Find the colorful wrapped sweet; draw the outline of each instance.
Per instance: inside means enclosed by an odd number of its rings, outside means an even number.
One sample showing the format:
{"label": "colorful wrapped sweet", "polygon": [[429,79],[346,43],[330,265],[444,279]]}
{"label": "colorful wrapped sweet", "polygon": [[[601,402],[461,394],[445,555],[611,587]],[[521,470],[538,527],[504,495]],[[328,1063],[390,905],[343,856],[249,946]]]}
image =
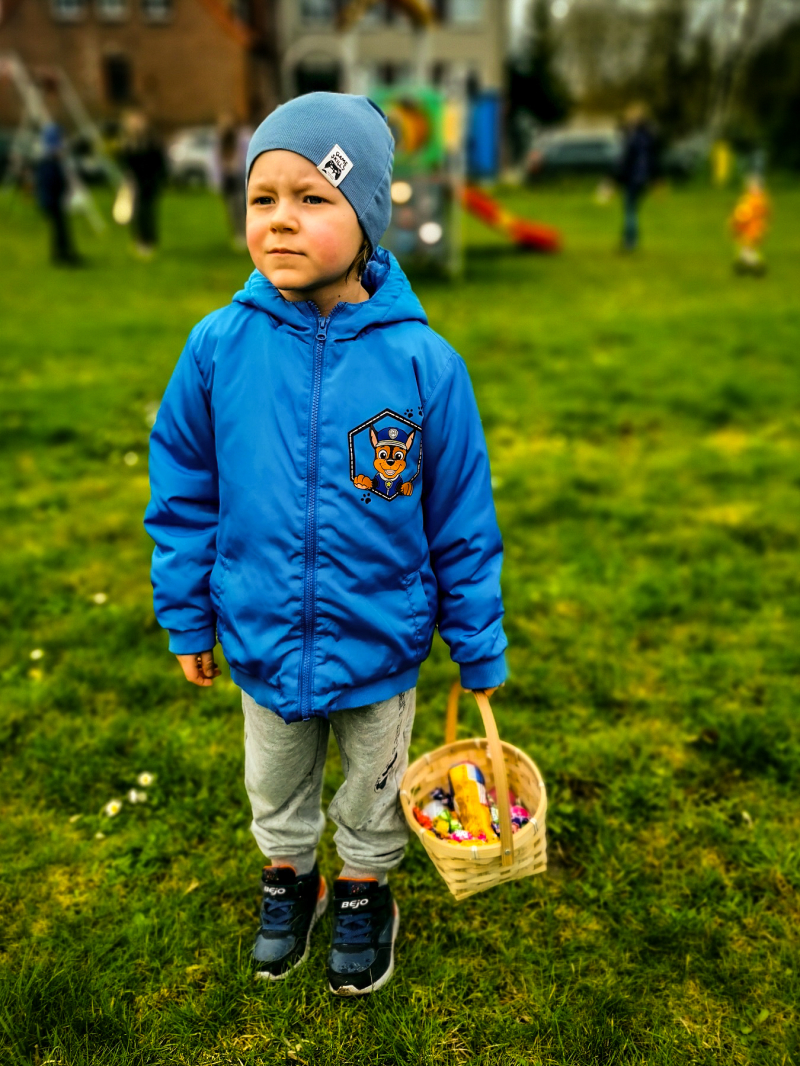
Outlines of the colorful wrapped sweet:
{"label": "colorful wrapped sweet", "polygon": [[[493,787],[486,792],[491,806],[496,808],[497,804],[497,793],[496,788]],[[508,800],[510,806],[516,805],[518,801],[513,792],[509,787],[508,792]]]}
{"label": "colorful wrapped sweet", "polygon": [[454,812],[444,809],[433,821],[433,829],[441,838],[449,838],[456,831],[460,831],[464,828]]}
{"label": "colorful wrapped sweet", "polygon": [[[482,845],[495,842],[500,835],[499,814],[495,789],[486,790],[484,775],[474,762],[463,762],[452,767],[449,773],[451,792],[444,788],[434,788],[423,807],[414,806],[413,813],[418,823],[434,836],[463,846]],[[511,810],[511,828],[514,833],[529,822],[529,812],[509,789],[509,802]]]}
{"label": "colorful wrapped sweet", "polygon": [[511,806],[511,815],[512,829],[518,829],[529,823],[529,812],[524,806],[518,805]]}
{"label": "colorful wrapped sweet", "polygon": [[430,794],[431,800],[440,802],[446,807],[451,810],[453,809],[453,802],[451,794],[444,788],[437,787],[432,790]]}
{"label": "colorful wrapped sweet", "polygon": [[477,838],[482,834],[487,838],[494,834],[483,775],[478,766],[473,763],[465,762],[452,767],[449,772],[449,778],[453,793],[454,806],[459,819],[464,829]]}
{"label": "colorful wrapped sweet", "polygon": [[412,810],[416,820],[424,829],[433,829],[433,821],[425,812],[415,805]]}
{"label": "colorful wrapped sweet", "polygon": [[437,799],[431,799],[423,808],[424,813],[429,819],[433,820],[442,815],[450,813],[450,808],[441,801]]}

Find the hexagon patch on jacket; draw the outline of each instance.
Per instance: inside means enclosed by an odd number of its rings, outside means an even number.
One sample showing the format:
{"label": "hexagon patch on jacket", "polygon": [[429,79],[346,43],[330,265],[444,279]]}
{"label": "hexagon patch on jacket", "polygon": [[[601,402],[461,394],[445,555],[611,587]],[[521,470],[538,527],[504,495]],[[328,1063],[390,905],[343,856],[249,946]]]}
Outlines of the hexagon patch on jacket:
{"label": "hexagon patch on jacket", "polygon": [[393,410],[385,409],[348,432],[351,483],[357,488],[363,490],[365,503],[373,495],[389,500],[411,495],[415,490],[414,482],[421,470],[422,456],[421,427]]}

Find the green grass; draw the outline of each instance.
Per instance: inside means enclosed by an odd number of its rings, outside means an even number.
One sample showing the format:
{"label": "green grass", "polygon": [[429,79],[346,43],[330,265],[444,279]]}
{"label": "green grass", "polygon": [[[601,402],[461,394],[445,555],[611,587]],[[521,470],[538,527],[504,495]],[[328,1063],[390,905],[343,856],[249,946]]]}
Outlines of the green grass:
{"label": "green grass", "polygon": [[[644,251],[634,258],[617,257],[618,206],[597,207],[583,186],[506,192],[508,205],[563,227],[565,252],[549,259],[516,255],[491,233],[470,223],[466,276],[458,284],[417,283],[432,322],[464,355],[472,372],[491,451],[506,557],[504,584],[512,676],[495,703],[501,734],[533,755],[550,787],[549,872],[455,905],[417,842],[392,880],[403,916],[396,977],[385,991],[362,1002],[338,1001],[325,990],[326,919],[307,966],[276,987],[253,984],[246,966],[257,906],[260,857],[249,834],[238,692],[225,675],[208,693],[185,685],[150,612],[149,542],[142,529],[148,424],[189,328],[206,312],[227,302],[248,274],[248,261],[227,251],[222,208],[208,196],[169,196],[164,206],[164,247],[149,265],[133,261],[119,229],[97,237],[78,227],[89,268],[61,273],[45,265],[46,234],[30,203],[16,195],[0,199],[0,314],[2,318],[0,597],[3,624],[0,801],[0,1063],[21,1064],[499,1064],[720,1064],[799,1065],[800,691],[800,412],[800,191],[778,188],[766,279],[735,279],[724,224],[732,195],[695,188],[653,195],[644,208]],[[413,756],[440,743],[446,691],[455,672],[439,642],[421,674]],[[147,802],[105,818],[102,805],[130,789],[141,770],[158,775]],[[320,857],[328,874],[338,869],[329,832]],[[333,759],[325,783],[329,799],[341,775]]]}

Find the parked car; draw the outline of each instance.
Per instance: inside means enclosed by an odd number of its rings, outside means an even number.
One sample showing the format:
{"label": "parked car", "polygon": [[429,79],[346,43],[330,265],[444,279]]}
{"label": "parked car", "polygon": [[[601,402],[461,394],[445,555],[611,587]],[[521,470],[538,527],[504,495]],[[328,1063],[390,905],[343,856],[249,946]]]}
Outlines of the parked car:
{"label": "parked car", "polygon": [[711,148],[711,140],[706,132],[699,132],[674,142],[667,147],[661,156],[661,171],[665,176],[679,181],[686,180],[703,167],[708,161]]}
{"label": "parked car", "polygon": [[[565,174],[592,174],[611,177],[615,176],[622,154],[623,138],[621,130],[614,128],[596,129],[571,129],[542,132],[533,138],[527,159],[526,172],[530,179]],[[659,172],[664,177],[676,180],[685,180],[698,170],[708,157],[709,143],[706,133],[698,133],[664,146],[659,153]]]}
{"label": "parked car", "polygon": [[571,173],[582,174],[613,175],[621,157],[622,139],[620,132],[614,129],[571,129],[543,132],[534,138],[527,158],[526,171],[530,178]]}
{"label": "parked car", "polygon": [[69,151],[79,176],[87,185],[101,185],[110,184],[114,179],[117,169],[111,158],[88,137],[84,135],[76,135],[69,144]]}
{"label": "parked car", "polygon": [[167,163],[170,176],[177,184],[198,187],[219,187],[218,156],[218,135],[215,126],[189,128],[175,135],[169,143],[167,150]]}

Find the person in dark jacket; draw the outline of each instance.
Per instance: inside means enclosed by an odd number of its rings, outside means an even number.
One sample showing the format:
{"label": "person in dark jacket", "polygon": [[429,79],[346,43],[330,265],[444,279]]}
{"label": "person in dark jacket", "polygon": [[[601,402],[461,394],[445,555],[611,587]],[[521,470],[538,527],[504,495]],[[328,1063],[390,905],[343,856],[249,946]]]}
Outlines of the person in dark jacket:
{"label": "person in dark jacket", "polygon": [[124,138],[120,154],[120,163],[134,186],[134,205],[132,223],[137,252],[144,258],[149,258],[154,252],[158,243],[157,210],[158,199],[166,178],[166,165],[164,153],[159,141],[150,127],[143,113],[135,111],[127,114],[124,125]]}
{"label": "person in dark jacket", "polygon": [[231,303],[195,326],[165,394],[152,432],[150,451],[151,498],[145,524],[155,542],[152,575],[157,616],[189,682],[205,687],[215,683],[213,649],[218,638],[244,699],[245,781],[253,812],[252,832],[264,856],[262,920],[252,953],[255,972],[265,980],[281,979],[307,958],[312,928],[329,900],[315,857],[325,821],[319,807],[329,732],[334,732],[347,778],[328,807],[343,868],[332,889],[336,928],[328,965],[328,986],[337,995],[366,995],[391,979],[399,915],[386,876],[401,862],[408,834],[399,801],[415,709],[416,681],[437,627],[459,668],[462,687],[491,693],[506,677],[501,580],[502,544],[495,513],[486,443],[466,364],[434,331],[397,260],[378,245],[390,221],[393,140],[385,114],[364,96],[311,92],[276,109],[254,133],[247,156],[247,241],[256,270]]}
{"label": "person in dark jacket", "polygon": [[54,264],[73,266],[79,262],[73,243],[65,203],[69,185],[63,159],[63,139],[60,127],[55,123],[49,123],[42,132],[43,154],[35,167],[35,187],[37,202],[50,223],[51,231],[51,259]]}
{"label": "person in dark jacket", "polygon": [[647,189],[657,177],[657,139],[647,119],[646,111],[642,105],[636,103],[627,109],[624,120],[622,153],[617,172],[617,179],[623,190],[624,218],[621,248],[625,251],[632,251],[638,246],[639,234],[638,213],[641,200]]}

